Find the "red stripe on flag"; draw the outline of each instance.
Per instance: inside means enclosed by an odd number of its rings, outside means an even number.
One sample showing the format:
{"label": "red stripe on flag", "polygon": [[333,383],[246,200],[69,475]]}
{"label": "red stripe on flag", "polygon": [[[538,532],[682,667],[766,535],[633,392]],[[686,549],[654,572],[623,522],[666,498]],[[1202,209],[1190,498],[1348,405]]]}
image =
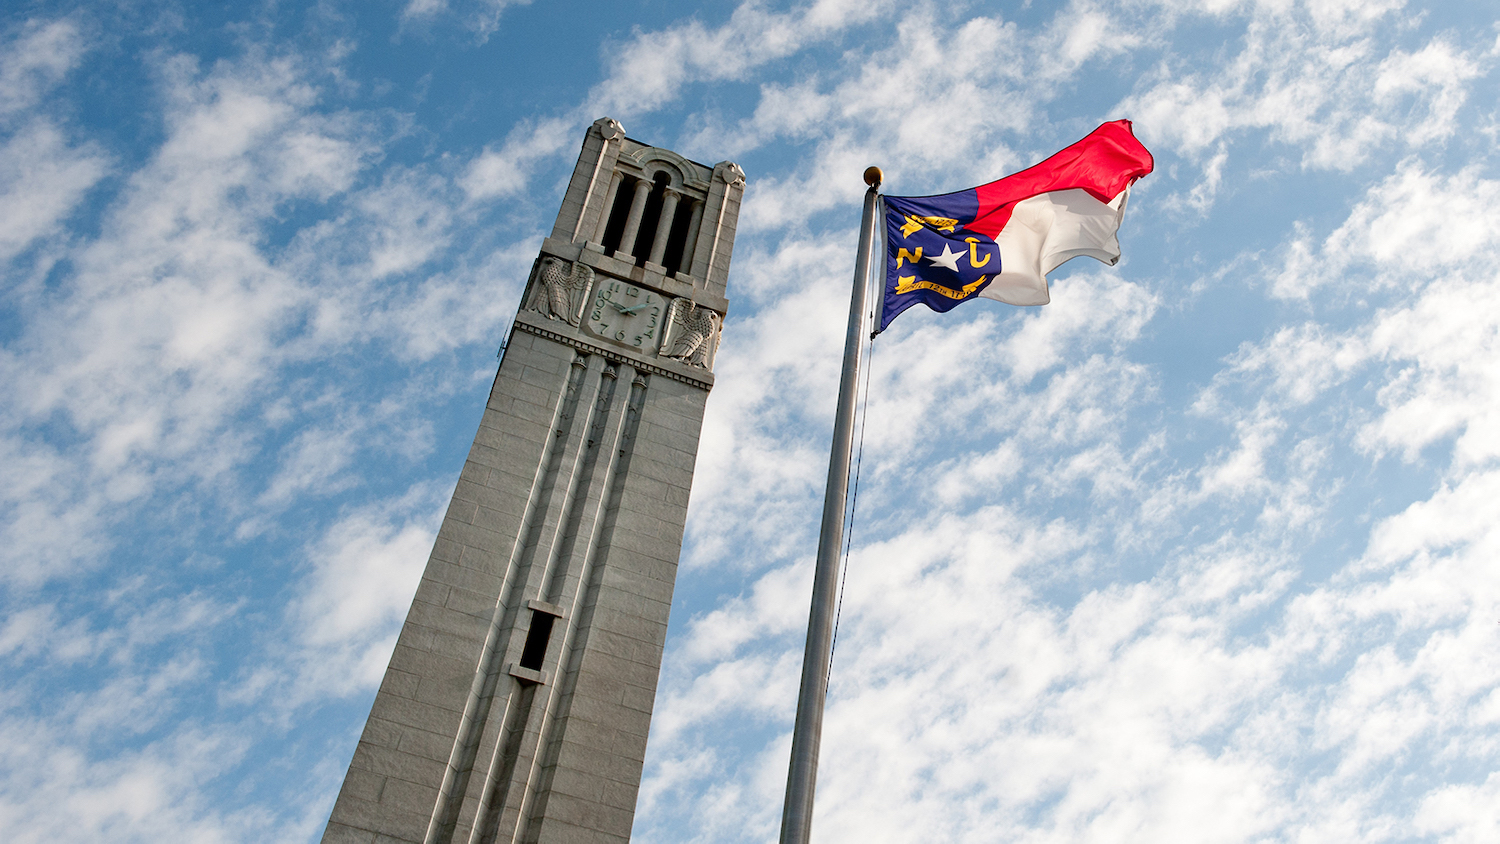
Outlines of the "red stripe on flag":
{"label": "red stripe on flag", "polygon": [[1009,222],[1015,203],[1043,193],[1071,189],[1083,189],[1102,202],[1109,203],[1135,180],[1153,171],[1154,161],[1148,150],[1134,137],[1129,119],[1104,123],[1084,138],[1032,167],[975,189],[978,199],[978,215],[966,228],[994,239]]}

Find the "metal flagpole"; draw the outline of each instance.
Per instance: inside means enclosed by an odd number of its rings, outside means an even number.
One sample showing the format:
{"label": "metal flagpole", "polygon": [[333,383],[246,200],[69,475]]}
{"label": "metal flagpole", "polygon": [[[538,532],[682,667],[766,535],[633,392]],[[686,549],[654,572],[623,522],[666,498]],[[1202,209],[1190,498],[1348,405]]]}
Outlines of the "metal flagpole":
{"label": "metal flagpole", "polygon": [[872,242],[882,174],[878,167],[869,167],[863,175],[867,186],[853,285],[819,543],[783,817],[780,844],[805,844],[809,841],[822,722],[831,657],[838,561],[841,546],[850,464],[851,445]]}

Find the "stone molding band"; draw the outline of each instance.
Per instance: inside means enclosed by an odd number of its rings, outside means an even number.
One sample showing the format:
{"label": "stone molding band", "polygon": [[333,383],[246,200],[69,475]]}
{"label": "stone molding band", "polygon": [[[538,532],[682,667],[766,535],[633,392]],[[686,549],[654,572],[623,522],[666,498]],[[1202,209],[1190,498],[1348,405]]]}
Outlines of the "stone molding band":
{"label": "stone molding band", "polygon": [[517,319],[513,324],[514,330],[523,330],[534,335],[566,345],[580,351],[599,355],[607,360],[630,365],[636,369],[664,377],[708,391],[712,390],[713,382],[694,378],[686,374],[649,363],[640,361],[633,357],[559,333]]}

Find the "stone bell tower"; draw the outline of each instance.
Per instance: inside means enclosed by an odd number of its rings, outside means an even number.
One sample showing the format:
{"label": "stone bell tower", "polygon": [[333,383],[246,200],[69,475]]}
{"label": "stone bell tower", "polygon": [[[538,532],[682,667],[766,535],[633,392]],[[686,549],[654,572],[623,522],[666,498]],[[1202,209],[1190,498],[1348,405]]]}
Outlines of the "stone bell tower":
{"label": "stone bell tower", "polygon": [[475,438],[322,841],[439,844],[626,842],[630,836],[704,410],[726,302],[725,289],[745,174],[729,161],[711,168],[625,137],[621,124],[603,118],[590,127],[551,235],[541,246]]}

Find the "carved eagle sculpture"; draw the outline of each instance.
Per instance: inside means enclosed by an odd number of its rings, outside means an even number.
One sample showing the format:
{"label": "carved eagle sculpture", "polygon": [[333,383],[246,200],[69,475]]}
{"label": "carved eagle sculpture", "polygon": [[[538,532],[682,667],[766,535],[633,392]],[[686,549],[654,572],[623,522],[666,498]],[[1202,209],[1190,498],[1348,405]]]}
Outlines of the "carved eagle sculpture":
{"label": "carved eagle sculpture", "polygon": [[548,257],[543,259],[540,271],[538,289],[533,298],[532,309],[554,319],[563,320],[575,326],[579,324],[582,304],[594,275],[592,268],[580,263],[570,263],[557,258]]}
{"label": "carved eagle sculpture", "polygon": [[696,366],[707,367],[709,357],[714,347],[717,334],[719,316],[707,308],[692,306],[687,300],[679,299],[673,306],[673,320],[680,325],[680,331],[674,336],[672,347],[667,356]]}

